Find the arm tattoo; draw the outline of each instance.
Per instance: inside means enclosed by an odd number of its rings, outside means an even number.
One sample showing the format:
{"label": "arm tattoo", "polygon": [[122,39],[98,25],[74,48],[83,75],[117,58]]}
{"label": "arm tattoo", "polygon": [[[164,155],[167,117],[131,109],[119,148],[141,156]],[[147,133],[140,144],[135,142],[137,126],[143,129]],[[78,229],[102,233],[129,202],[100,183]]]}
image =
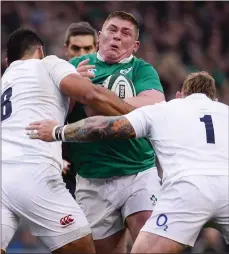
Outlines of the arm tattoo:
{"label": "arm tattoo", "polygon": [[87,142],[98,141],[104,139],[122,139],[135,138],[136,134],[134,129],[126,117],[122,116],[112,117],[94,116],[96,117],[91,117],[66,126],[64,133],[66,142]]}

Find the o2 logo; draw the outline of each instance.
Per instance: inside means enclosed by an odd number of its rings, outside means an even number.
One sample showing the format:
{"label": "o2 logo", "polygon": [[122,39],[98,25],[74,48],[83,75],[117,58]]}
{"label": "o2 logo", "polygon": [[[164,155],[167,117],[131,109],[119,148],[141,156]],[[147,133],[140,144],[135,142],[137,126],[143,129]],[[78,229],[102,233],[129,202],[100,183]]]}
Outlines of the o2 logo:
{"label": "o2 logo", "polygon": [[158,227],[163,227],[163,230],[166,231],[167,231],[168,227],[166,224],[168,220],[167,216],[164,214],[160,214],[157,219],[156,223]]}

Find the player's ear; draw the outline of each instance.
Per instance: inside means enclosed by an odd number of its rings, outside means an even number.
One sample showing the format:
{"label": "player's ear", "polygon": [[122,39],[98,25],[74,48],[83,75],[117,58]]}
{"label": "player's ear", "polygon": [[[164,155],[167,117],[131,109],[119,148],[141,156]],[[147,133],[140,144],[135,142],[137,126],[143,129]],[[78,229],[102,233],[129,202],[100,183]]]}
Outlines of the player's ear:
{"label": "player's ear", "polygon": [[138,41],[136,41],[135,44],[134,48],[134,52],[135,54],[140,46],[140,42]]}
{"label": "player's ear", "polygon": [[95,43],[95,51],[97,52],[99,49],[99,38],[97,36]]}
{"label": "player's ear", "polygon": [[101,37],[102,31],[99,31],[98,34],[97,45],[99,42]]}
{"label": "player's ear", "polygon": [[39,58],[42,59],[45,57],[44,49],[42,45],[41,47],[38,48],[39,52]]}
{"label": "player's ear", "polygon": [[176,99],[179,98],[183,98],[183,96],[182,92],[178,91],[176,93]]}

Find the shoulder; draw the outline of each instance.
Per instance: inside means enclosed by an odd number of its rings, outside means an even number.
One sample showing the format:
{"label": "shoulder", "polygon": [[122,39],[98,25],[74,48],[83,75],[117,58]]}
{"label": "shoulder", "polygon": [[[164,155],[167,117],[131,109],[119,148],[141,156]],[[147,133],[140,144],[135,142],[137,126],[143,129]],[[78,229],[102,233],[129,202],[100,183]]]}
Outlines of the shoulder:
{"label": "shoulder", "polygon": [[42,62],[42,69],[39,71],[44,71],[41,73],[45,74],[46,73],[54,79],[58,79],[63,75],[67,76],[65,75],[69,74],[76,73],[76,71],[75,67],[70,64],[69,62],[54,55],[50,55],[39,61]]}
{"label": "shoulder", "polygon": [[157,114],[160,110],[163,110],[167,108],[168,102],[164,101],[161,101],[163,102],[152,104],[154,105],[147,105],[140,108],[138,109],[145,112],[154,112],[154,110]]}
{"label": "shoulder", "polygon": [[166,103],[166,107],[170,108],[174,108],[176,107],[178,108],[183,107],[181,105],[185,104],[185,100],[182,98],[176,98],[171,100]]}
{"label": "shoulder", "polygon": [[40,61],[41,63],[46,65],[47,66],[51,67],[59,63],[69,63],[65,60],[60,58],[55,55],[51,55],[47,56]]}
{"label": "shoulder", "polygon": [[154,71],[156,71],[154,67],[152,65],[140,58],[138,58],[134,56],[134,61],[136,68],[142,69],[140,68],[148,69]]}
{"label": "shoulder", "polygon": [[[152,123],[155,121],[160,120],[164,118],[165,114],[167,114],[167,106],[166,108],[167,102],[165,101],[162,102],[153,104],[154,105],[147,105],[137,109],[132,112],[137,112],[134,114],[138,114],[143,116],[145,120],[146,120],[150,123]],[[135,118],[138,119],[138,117]]]}
{"label": "shoulder", "polygon": [[229,106],[228,105],[217,101],[213,101],[212,104],[215,108],[216,106],[219,111],[223,111],[228,114],[229,114]]}
{"label": "shoulder", "polygon": [[134,57],[133,64],[134,68],[133,69],[133,82],[135,86],[137,94],[145,90],[150,90],[152,89],[157,90],[163,93],[163,90],[158,73],[157,72],[152,65],[148,63],[142,59]]}
{"label": "shoulder", "polygon": [[136,78],[153,79],[159,79],[158,73],[157,72],[153,66],[147,62],[140,58],[136,58],[135,56],[134,61],[134,72],[136,76],[135,76]]}
{"label": "shoulder", "polygon": [[172,105],[182,104],[184,101],[184,99],[182,98],[173,98],[175,99],[171,99],[171,100],[167,102],[167,104]]}
{"label": "shoulder", "polygon": [[55,55],[48,55],[50,56],[46,56],[46,57],[42,59],[42,61],[47,62],[53,62],[64,61],[66,61],[60,58]]}
{"label": "shoulder", "polygon": [[176,112],[180,110],[180,109],[184,109],[183,108],[182,104],[183,106],[184,100],[182,99],[173,99],[167,102],[165,101],[163,101],[159,103],[155,103],[153,106],[155,110],[155,111],[172,112]]}

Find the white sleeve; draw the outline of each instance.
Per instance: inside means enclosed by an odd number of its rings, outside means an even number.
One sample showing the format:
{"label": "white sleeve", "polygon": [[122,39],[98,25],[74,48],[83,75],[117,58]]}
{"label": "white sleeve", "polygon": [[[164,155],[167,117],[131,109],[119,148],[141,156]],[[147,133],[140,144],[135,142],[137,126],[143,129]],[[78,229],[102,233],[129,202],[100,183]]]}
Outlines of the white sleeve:
{"label": "white sleeve", "polygon": [[59,88],[60,82],[67,76],[71,74],[75,74],[77,73],[76,69],[73,65],[66,61],[57,57],[58,56],[50,55],[52,56],[48,56],[43,59],[43,63],[45,64],[46,69],[47,69],[49,74],[55,85]]}
{"label": "white sleeve", "polygon": [[126,117],[133,127],[136,133],[136,138],[146,137],[147,138],[151,138],[153,126],[154,122],[158,120],[162,116],[161,112],[162,113],[160,109],[161,109],[165,108],[161,105],[165,103],[163,101],[162,103],[158,103],[153,105],[148,106],[144,106],[133,111],[126,115],[124,116]]}
{"label": "white sleeve", "polygon": [[[147,137],[150,133],[150,125],[145,112],[144,106],[133,111],[126,115],[125,116],[131,124],[132,125],[134,129],[136,134],[136,138]],[[148,107],[150,106],[145,106]]]}

